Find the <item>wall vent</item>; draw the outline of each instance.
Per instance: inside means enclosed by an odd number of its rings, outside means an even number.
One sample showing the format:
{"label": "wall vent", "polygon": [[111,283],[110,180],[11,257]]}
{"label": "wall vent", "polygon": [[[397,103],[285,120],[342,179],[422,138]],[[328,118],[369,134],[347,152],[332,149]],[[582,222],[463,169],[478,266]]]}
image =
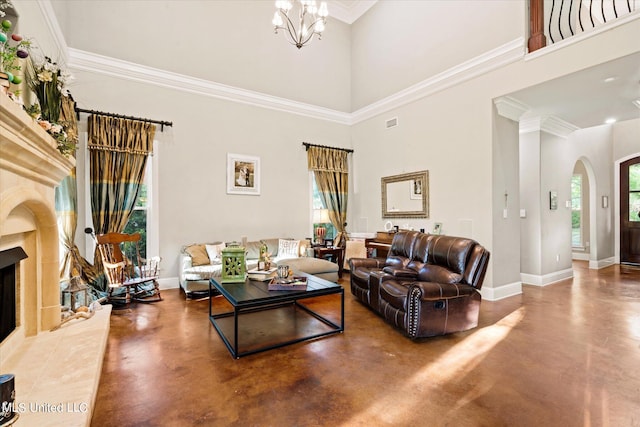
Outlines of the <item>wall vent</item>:
{"label": "wall vent", "polygon": [[388,129],[394,127],[398,125],[398,120],[397,116],[386,121],[386,128]]}

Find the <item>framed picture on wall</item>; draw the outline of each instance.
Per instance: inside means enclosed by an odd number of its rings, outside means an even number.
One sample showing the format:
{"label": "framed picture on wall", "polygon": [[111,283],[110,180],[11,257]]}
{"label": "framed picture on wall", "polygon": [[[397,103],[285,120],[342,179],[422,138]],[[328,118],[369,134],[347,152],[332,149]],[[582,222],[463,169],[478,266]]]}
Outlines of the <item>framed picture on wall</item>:
{"label": "framed picture on wall", "polygon": [[423,183],[421,179],[415,179],[410,181],[411,182],[411,186],[410,199],[413,200],[422,200],[423,194]]}
{"label": "framed picture on wall", "polygon": [[260,195],[260,161],[259,157],[227,153],[227,194]]}
{"label": "framed picture on wall", "polygon": [[440,235],[442,232],[442,227],[443,227],[442,223],[435,223],[431,234],[438,235]]}

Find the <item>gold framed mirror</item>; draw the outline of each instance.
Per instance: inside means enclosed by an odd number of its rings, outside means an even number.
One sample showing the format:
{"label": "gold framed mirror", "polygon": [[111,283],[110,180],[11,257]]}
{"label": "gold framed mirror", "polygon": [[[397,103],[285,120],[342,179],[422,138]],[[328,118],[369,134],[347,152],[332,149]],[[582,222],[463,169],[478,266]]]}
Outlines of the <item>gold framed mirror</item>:
{"label": "gold framed mirror", "polygon": [[385,177],[381,177],[382,211],[382,218],[428,218],[429,212],[429,192],[428,171],[419,171],[417,172],[409,173]]}

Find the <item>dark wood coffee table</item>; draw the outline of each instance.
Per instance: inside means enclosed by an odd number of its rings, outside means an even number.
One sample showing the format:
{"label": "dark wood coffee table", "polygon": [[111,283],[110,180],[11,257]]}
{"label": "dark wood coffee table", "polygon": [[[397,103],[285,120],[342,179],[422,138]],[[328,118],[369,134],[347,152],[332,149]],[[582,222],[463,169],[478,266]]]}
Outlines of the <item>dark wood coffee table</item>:
{"label": "dark wood coffee table", "polygon": [[[268,291],[268,282],[255,281],[247,279],[244,283],[220,283],[218,279],[210,279],[209,316],[211,322],[227,347],[232,356],[236,358],[300,342],[344,332],[344,289],[338,284],[305,273],[296,275],[307,276],[307,289],[296,291]],[[330,319],[336,310],[326,310],[326,304],[319,305],[324,313],[311,309],[312,299],[316,299],[316,305],[321,299],[340,297],[340,306],[339,319]],[[215,289],[226,299],[226,304],[213,303],[216,296]],[[230,305],[232,310],[228,311]]]}

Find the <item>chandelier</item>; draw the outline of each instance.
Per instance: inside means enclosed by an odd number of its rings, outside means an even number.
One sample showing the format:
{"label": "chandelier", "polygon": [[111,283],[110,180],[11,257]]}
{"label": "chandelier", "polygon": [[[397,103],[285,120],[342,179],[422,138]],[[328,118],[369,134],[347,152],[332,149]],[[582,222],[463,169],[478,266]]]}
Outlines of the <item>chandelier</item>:
{"label": "chandelier", "polygon": [[297,26],[293,23],[289,14],[293,6],[292,2],[288,0],[279,0],[275,2],[277,10],[274,14],[272,22],[274,26],[275,33],[277,34],[279,29],[285,30],[290,42],[299,49],[310,41],[315,33],[318,35],[318,39],[321,39],[322,32],[324,31],[328,14],[326,2],[321,2],[318,9],[315,0],[299,0],[300,5],[298,15],[299,21]]}

